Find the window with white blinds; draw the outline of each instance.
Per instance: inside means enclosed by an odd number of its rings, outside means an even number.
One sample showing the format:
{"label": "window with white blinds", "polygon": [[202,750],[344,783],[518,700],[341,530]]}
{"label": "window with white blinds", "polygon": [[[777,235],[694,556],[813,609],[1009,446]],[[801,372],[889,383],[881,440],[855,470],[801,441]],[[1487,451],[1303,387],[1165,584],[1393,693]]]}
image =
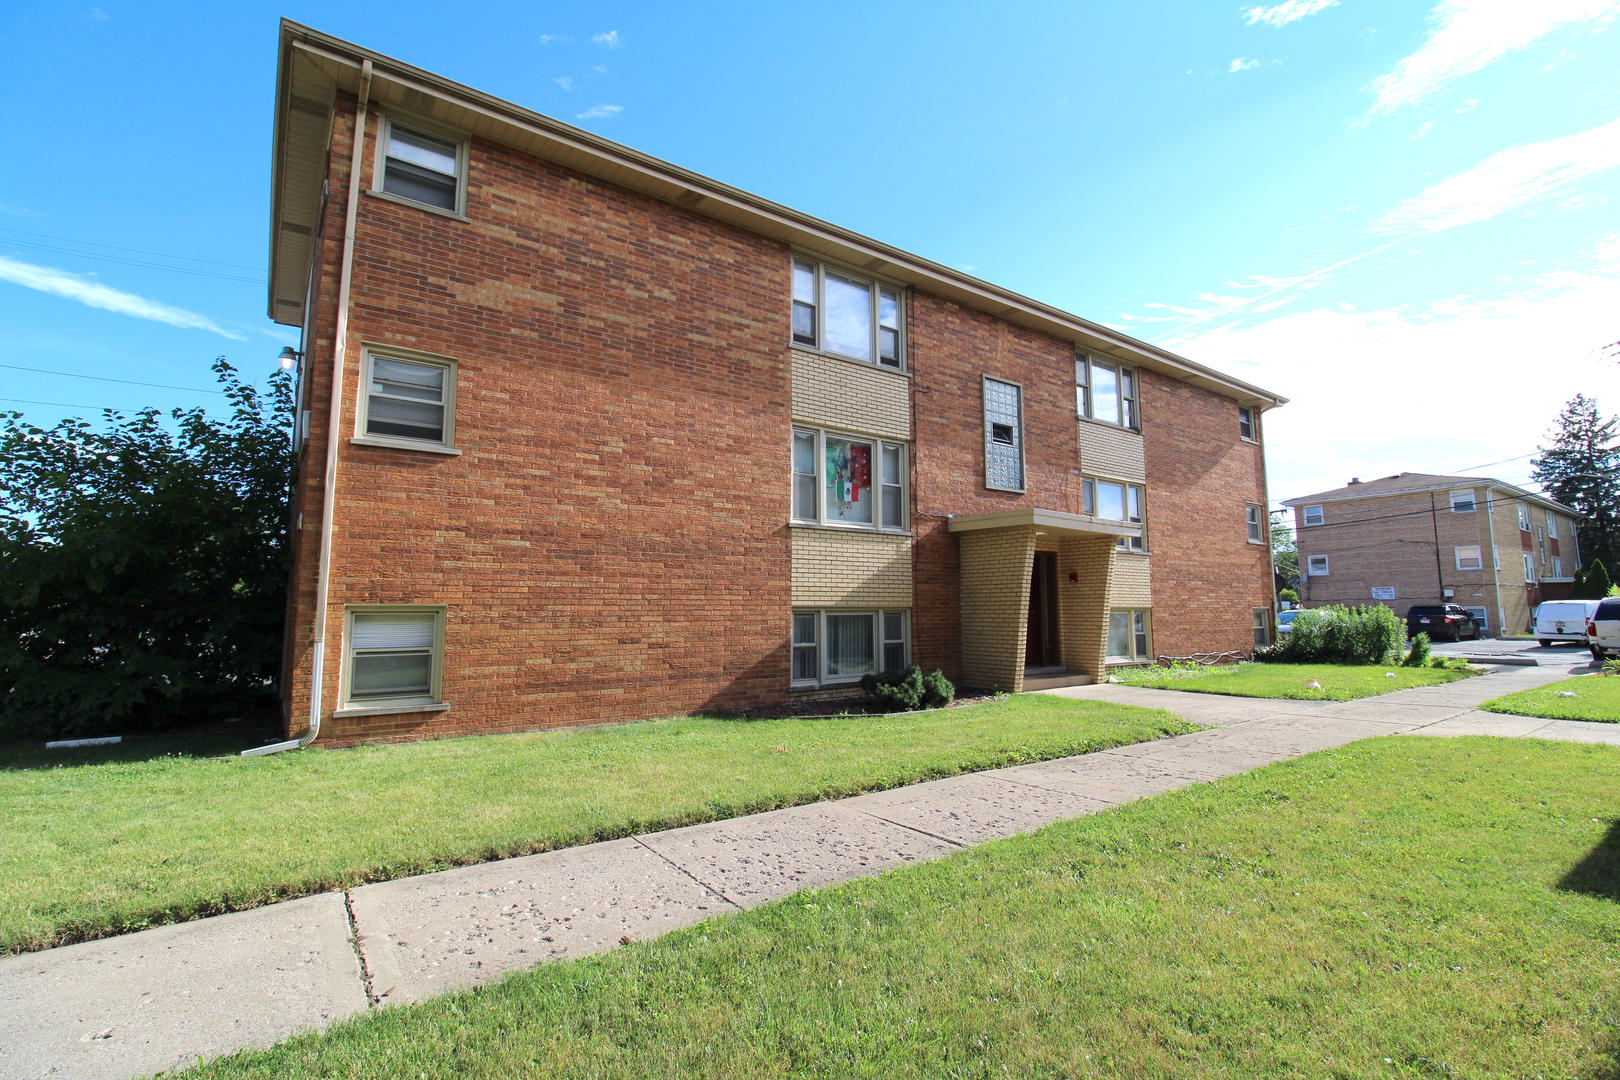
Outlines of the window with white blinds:
{"label": "window with white blinds", "polygon": [[419,609],[369,609],[349,612],[348,681],[348,701],[357,706],[437,702],[441,651],[441,611]]}

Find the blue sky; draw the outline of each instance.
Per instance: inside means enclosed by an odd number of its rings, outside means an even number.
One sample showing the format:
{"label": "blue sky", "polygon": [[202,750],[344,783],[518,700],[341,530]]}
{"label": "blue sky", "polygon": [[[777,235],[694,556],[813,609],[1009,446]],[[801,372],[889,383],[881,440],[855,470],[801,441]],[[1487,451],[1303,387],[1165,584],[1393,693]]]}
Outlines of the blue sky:
{"label": "blue sky", "polygon": [[70,2],[14,4],[0,14],[0,131],[11,165],[0,177],[0,399],[40,423],[106,406],[217,404],[207,369],[216,354],[261,378],[294,333],[264,318],[271,117],[278,16],[287,16],[1176,350],[1294,399],[1267,419],[1271,496],[1280,499],[1399,471],[1470,471],[1518,482],[1562,404],[1580,390],[1620,412],[1620,355],[1603,353],[1620,326],[1620,0],[1451,0],[1437,5],[1356,0],[1138,5],[889,3],[505,4],[341,3],[170,5]]}

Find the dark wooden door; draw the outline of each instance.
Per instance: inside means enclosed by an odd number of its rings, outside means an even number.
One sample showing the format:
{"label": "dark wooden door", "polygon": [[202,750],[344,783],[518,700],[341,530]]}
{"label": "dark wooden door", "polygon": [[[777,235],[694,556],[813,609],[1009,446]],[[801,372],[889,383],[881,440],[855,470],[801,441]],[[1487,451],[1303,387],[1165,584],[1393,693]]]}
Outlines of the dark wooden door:
{"label": "dark wooden door", "polygon": [[1026,644],[1026,666],[1035,667],[1056,666],[1060,661],[1058,629],[1056,554],[1051,552],[1035,552],[1032,570]]}

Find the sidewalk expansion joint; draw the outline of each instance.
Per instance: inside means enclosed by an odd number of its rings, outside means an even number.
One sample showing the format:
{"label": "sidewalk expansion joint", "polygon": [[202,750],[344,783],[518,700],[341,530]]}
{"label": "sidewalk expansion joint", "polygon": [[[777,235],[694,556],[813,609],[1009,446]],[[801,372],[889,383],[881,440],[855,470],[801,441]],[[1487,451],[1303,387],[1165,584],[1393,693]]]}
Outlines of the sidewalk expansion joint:
{"label": "sidewalk expansion joint", "polygon": [[940,841],[958,849],[963,849],[971,845],[915,826],[888,818],[875,812],[858,807],[850,807],[858,812],[905,830]]}
{"label": "sidewalk expansion joint", "polygon": [[645,842],[640,836],[632,838],[636,843],[691,880],[701,888],[729,906],[738,910],[745,910],[742,906],[729,898],[722,892],[697,877],[684,867]]}
{"label": "sidewalk expansion joint", "polygon": [[376,1009],[380,1004],[380,998],[374,991],[373,979],[361,943],[361,936],[354,910],[351,891],[346,889],[342,891],[349,932],[349,942],[355,954],[359,967],[363,990],[369,1009]]}

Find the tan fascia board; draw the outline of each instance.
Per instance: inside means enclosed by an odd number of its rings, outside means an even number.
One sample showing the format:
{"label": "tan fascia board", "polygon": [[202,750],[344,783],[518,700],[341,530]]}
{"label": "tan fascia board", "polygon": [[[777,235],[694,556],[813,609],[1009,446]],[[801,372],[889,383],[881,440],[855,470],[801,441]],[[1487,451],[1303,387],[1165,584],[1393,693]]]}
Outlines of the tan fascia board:
{"label": "tan fascia board", "polygon": [[1135,537],[1141,535],[1141,527],[1117,524],[1111,521],[1059,511],[1036,508],[1026,508],[1013,510],[973,515],[953,516],[948,520],[948,531],[953,533],[984,530],[1027,527],[1067,535],[1104,535],[1118,537]]}
{"label": "tan fascia board", "polygon": [[1577,519],[1582,516],[1577,511],[1547,498],[1499,481],[1482,478],[1473,484],[1455,484],[1431,485],[1370,493],[1351,493],[1326,496],[1310,496],[1279,501],[1281,505],[1293,508],[1364,499],[1390,498],[1483,487],[1490,491],[1503,491],[1509,493],[1512,497],[1553,509]]}
{"label": "tan fascia board", "polygon": [[[356,90],[361,61],[371,59],[374,71],[372,94],[381,104],[421,114],[614,183],[743,227],[801,249],[955,301],[1025,327],[1078,343],[1081,348],[1166,374],[1264,410],[1285,404],[1288,399],[1118,332],[873,239],[839,227],[396,60],[283,19],[282,42],[283,64],[294,51],[312,58],[340,89]],[[288,106],[285,94],[277,100],[278,116]]]}

